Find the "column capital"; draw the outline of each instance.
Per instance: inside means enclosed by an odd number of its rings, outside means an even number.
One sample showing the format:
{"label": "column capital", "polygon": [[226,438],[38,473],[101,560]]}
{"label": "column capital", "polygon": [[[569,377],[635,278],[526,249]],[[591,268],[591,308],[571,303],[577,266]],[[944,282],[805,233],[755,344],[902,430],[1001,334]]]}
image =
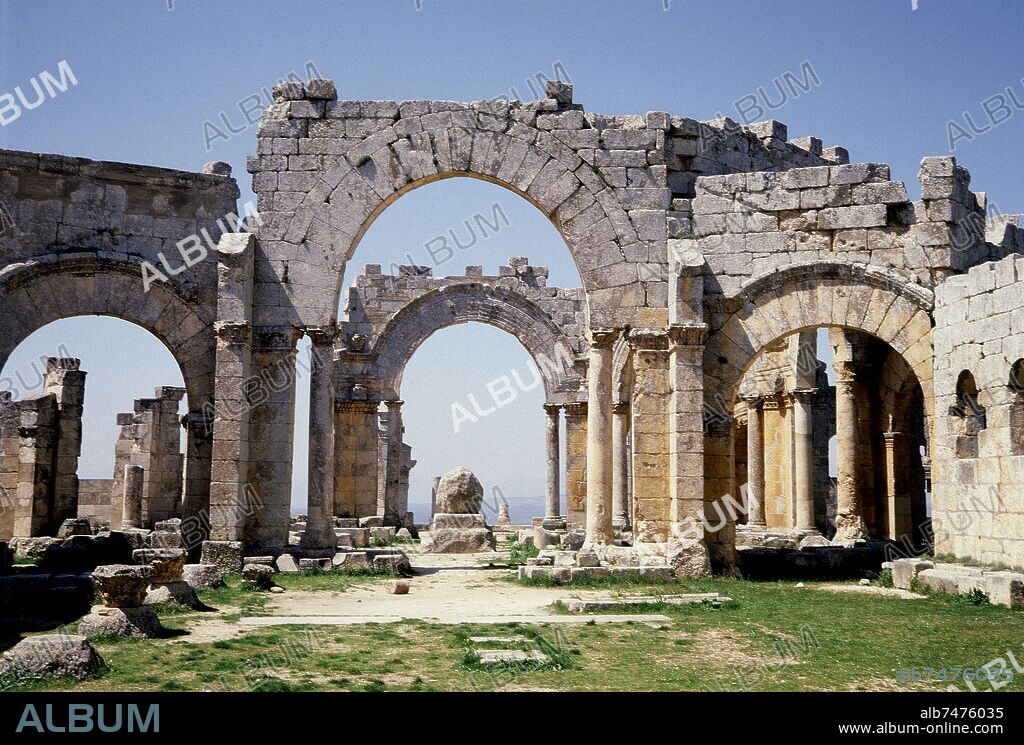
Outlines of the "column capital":
{"label": "column capital", "polygon": [[329,345],[333,346],[337,335],[337,328],[332,325],[328,326],[323,326],[307,327],[304,329],[305,333],[310,339],[313,345],[318,346],[325,346]]}
{"label": "column capital", "polygon": [[673,324],[669,326],[668,331],[669,338],[672,344],[678,346],[704,346],[708,332],[708,324]]}
{"label": "column capital", "polygon": [[572,402],[564,404],[563,408],[566,417],[584,417],[587,415],[588,403],[584,401],[585,402]]}
{"label": "column capital", "polygon": [[245,322],[223,321],[218,321],[214,323],[214,331],[219,340],[229,344],[244,346],[250,346],[252,342],[252,328],[250,324]]}
{"label": "column capital", "polygon": [[912,434],[904,432],[884,432],[882,435],[883,439],[886,444],[894,444],[898,442],[914,439]]}
{"label": "column capital", "polygon": [[612,413],[616,415],[627,415],[630,411],[630,403],[627,401],[615,401],[612,405]]}
{"label": "column capital", "polygon": [[621,335],[620,329],[600,328],[590,328],[587,333],[587,341],[591,348],[596,349],[610,349]]}
{"label": "column capital", "polygon": [[635,351],[646,351],[651,352],[664,351],[668,351],[670,336],[667,330],[659,328],[637,328],[630,331],[628,337],[629,342]]}
{"label": "column capital", "polygon": [[758,394],[747,394],[743,395],[740,395],[740,399],[744,402],[748,409],[760,409],[764,407],[765,403],[765,396]]}
{"label": "column capital", "polygon": [[398,413],[405,401],[395,399],[397,400],[389,400],[384,402],[384,403],[388,410],[388,413]]}
{"label": "column capital", "polygon": [[818,393],[818,390],[814,388],[798,388],[788,392],[793,401],[798,401],[804,403],[809,403],[812,398]]}
{"label": "column capital", "polygon": [[548,416],[557,417],[562,407],[562,404],[550,403],[544,403],[543,408],[545,412]]}
{"label": "column capital", "polygon": [[261,351],[272,352],[287,352],[295,350],[296,344],[302,333],[300,329],[292,326],[262,326],[253,328],[253,347]]}
{"label": "column capital", "polygon": [[363,400],[334,400],[334,408],[336,412],[349,412],[376,413],[379,406],[379,401]]}

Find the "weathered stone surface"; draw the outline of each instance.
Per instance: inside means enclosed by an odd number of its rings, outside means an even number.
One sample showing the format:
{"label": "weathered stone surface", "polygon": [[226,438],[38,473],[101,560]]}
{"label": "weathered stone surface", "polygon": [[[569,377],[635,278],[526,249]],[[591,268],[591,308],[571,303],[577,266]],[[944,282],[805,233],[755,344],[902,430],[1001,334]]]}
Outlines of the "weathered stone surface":
{"label": "weathered stone surface", "polygon": [[215,589],[224,586],[223,573],[220,568],[215,565],[209,564],[186,564],[183,571],[183,577],[186,582],[196,590],[202,590]]}
{"label": "weathered stone surface", "polygon": [[149,607],[96,607],[79,622],[78,633],[89,638],[110,636],[123,637],[157,638],[162,634],[162,627],[156,615]]}
{"label": "weathered stone surface", "polygon": [[156,573],[150,578],[152,584],[175,582],[182,581],[184,569],[187,558],[187,554],[184,549],[172,548],[162,549],[142,549],[133,551],[132,558],[136,563],[150,565]]}
{"label": "weathered stone surface", "polygon": [[30,636],[3,653],[3,658],[0,662],[0,673],[9,674],[23,673],[29,675],[38,675],[49,678],[71,678],[77,680],[83,680],[99,672],[104,666],[103,659],[85,636],[61,634]]}
{"label": "weathered stone surface", "polygon": [[243,548],[241,542],[233,541],[205,541],[202,546],[201,564],[215,565],[224,573],[240,572],[242,568]]}
{"label": "weathered stone surface", "polygon": [[401,595],[408,594],[410,589],[410,583],[405,580],[393,580],[386,583],[385,587],[388,593],[392,594]]}
{"label": "weathered stone surface", "polygon": [[1018,609],[1024,607],[1024,573],[1004,571],[998,572],[986,572],[984,576],[985,582],[985,590],[990,603]]}
{"label": "weathered stone surface", "polygon": [[933,562],[916,559],[897,559],[892,562],[892,568],[893,586],[899,589],[910,590],[912,581],[920,572],[934,567]]}
{"label": "weathered stone surface", "polygon": [[110,608],[137,608],[144,604],[147,588],[156,571],[150,566],[116,565],[98,566],[93,572],[92,577],[98,592],[105,605]]}
{"label": "weathered stone surface", "polygon": [[469,514],[480,513],[483,500],[483,488],[476,476],[467,468],[460,466],[451,470],[443,476],[437,487],[436,500],[436,511],[440,513],[459,514]]}
{"label": "weathered stone surface", "polygon": [[57,533],[57,539],[64,539],[74,535],[92,535],[93,532],[90,520],[82,518],[69,518],[62,523]]}
{"label": "weathered stone surface", "polygon": [[671,539],[667,542],[665,557],[667,563],[672,569],[676,577],[685,578],[696,578],[708,576],[711,572],[709,554],[703,543],[691,541],[683,541],[676,539]]}
{"label": "weathered stone surface", "polygon": [[273,577],[275,573],[271,567],[260,564],[248,564],[243,567],[242,575],[245,580],[260,589],[267,590],[273,585]]}
{"label": "weathered stone surface", "polygon": [[408,558],[404,553],[391,553],[387,554],[377,554],[372,557],[372,568],[387,571],[393,574],[403,576],[410,576],[412,573],[412,568]]}
{"label": "weathered stone surface", "polygon": [[493,532],[486,528],[432,528],[421,544],[422,550],[431,553],[468,553],[491,552],[495,550],[496,544]]}
{"label": "weathered stone surface", "polygon": [[145,598],[145,605],[171,604],[200,610],[203,606],[191,585],[183,580],[151,584]]}
{"label": "weathered stone surface", "polygon": [[277,558],[275,564],[277,571],[283,573],[295,573],[299,572],[299,565],[294,556],[287,554],[283,554]]}
{"label": "weathered stone surface", "polygon": [[346,552],[340,551],[332,558],[332,565],[336,568],[344,570],[364,570],[370,568],[370,562],[366,553],[361,551],[352,551]]}

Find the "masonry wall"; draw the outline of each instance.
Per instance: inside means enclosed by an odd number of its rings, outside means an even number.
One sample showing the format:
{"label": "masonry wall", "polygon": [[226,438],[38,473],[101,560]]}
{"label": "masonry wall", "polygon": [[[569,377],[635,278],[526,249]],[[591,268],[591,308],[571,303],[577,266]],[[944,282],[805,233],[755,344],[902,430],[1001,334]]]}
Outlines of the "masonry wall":
{"label": "masonry wall", "polygon": [[78,517],[91,519],[94,524],[104,524],[109,523],[111,516],[111,492],[113,485],[113,479],[79,479]]}
{"label": "masonry wall", "polygon": [[[1024,422],[1014,414],[1022,400],[1020,384],[1011,381],[1011,369],[1024,355],[1024,256],[1015,255],[976,267],[963,275],[949,278],[936,289],[935,332],[935,385],[936,405],[935,440],[932,456],[933,505],[932,510],[936,552],[1024,567],[1024,455],[1015,454]],[[957,382],[963,370],[971,372],[976,382],[985,425],[976,435],[976,457],[957,456],[957,437],[963,437],[962,417],[950,411],[958,407]]]}

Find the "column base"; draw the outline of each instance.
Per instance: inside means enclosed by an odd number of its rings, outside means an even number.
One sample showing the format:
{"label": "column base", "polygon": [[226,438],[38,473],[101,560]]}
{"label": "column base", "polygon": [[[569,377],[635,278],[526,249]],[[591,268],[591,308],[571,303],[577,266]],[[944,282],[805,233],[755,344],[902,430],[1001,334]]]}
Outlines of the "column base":
{"label": "column base", "polygon": [[846,515],[836,515],[836,533],[833,540],[840,541],[853,541],[863,539],[867,533],[866,526],[862,518],[858,515]]}
{"label": "column base", "polygon": [[566,530],[566,518],[559,516],[548,516],[543,518],[540,524],[545,530]]}

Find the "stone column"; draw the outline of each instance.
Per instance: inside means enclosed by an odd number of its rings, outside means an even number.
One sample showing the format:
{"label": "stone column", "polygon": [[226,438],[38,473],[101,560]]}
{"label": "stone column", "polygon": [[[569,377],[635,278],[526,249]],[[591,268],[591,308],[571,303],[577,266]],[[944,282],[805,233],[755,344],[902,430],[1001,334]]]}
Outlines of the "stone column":
{"label": "stone column", "polygon": [[611,389],[613,345],[618,336],[616,331],[604,329],[598,329],[590,331],[590,353],[588,371],[587,472],[586,522],[586,545],[610,543],[613,538],[612,529],[612,458]]}
{"label": "stone column", "polygon": [[885,448],[886,464],[886,498],[888,538],[898,541],[905,535],[911,542],[914,538],[914,532],[912,502],[909,491],[910,477],[910,465],[909,450],[915,440],[911,435],[903,432],[885,432],[883,436]]}
{"label": "stone column", "polygon": [[546,527],[554,527],[561,523],[560,496],[560,405],[547,403],[543,406],[546,416],[546,494],[544,523]]}
{"label": "stone column", "polygon": [[120,526],[125,529],[142,527],[142,506],[144,482],[144,470],[141,466],[126,464],[123,470],[123,515]]}
{"label": "stone column", "polygon": [[763,399],[759,397],[744,397],[747,409],[747,504],[748,526],[766,528],[764,501],[765,490],[764,467]]}
{"label": "stone column", "polygon": [[210,493],[213,421],[212,407],[197,411],[191,411],[180,419],[186,434],[183,500],[181,512],[182,522],[191,521],[208,524],[208,518],[210,507]]}
{"label": "stone column", "polygon": [[385,401],[388,410],[387,433],[387,456],[385,477],[384,519],[390,524],[403,525],[404,515],[399,513],[403,434],[404,427],[402,422],[401,409],[403,401],[399,400]]}
{"label": "stone column", "polygon": [[244,538],[246,549],[255,552],[272,552],[288,545],[290,518],[296,384],[296,345],[300,331],[290,326],[255,328],[252,355],[253,378],[246,389],[253,404],[249,418],[249,451],[248,478],[237,506],[245,525]]}
{"label": "stone column", "polygon": [[55,532],[66,519],[78,517],[78,480],[77,473],[82,441],[82,418],[85,390],[86,372],[80,370],[80,360],[75,358],[47,358],[43,392],[55,394],[58,407],[57,435],[55,469],[53,475],[53,490],[51,512],[51,531]]}
{"label": "stone column", "polygon": [[431,502],[430,519],[433,520],[433,517],[436,512],[436,504],[437,492],[441,478],[440,476],[434,476],[432,480],[431,493]]}
{"label": "stone column", "polygon": [[377,515],[378,465],[378,439],[377,412],[379,402],[370,400],[335,401],[336,418],[335,443],[335,466],[336,478],[334,515],[341,517],[367,517]]}
{"label": "stone column", "polygon": [[792,392],[794,422],[793,423],[793,478],[796,507],[796,528],[807,533],[818,533],[815,523],[814,496],[813,419],[813,397],[817,390],[813,389],[797,389]]}
{"label": "stone column", "polygon": [[836,380],[837,484],[836,541],[850,541],[862,538],[865,531],[865,524],[861,513],[857,479],[859,436],[856,389],[856,381],[851,362],[839,362],[835,364]]}
{"label": "stone column", "polygon": [[252,311],[253,271],[255,240],[252,234],[232,233],[220,236],[217,254],[217,320],[214,325],[216,337],[216,353],[213,404],[207,403],[205,409],[213,418],[211,454],[212,458],[209,506],[209,534],[212,541],[241,541],[250,510],[246,508],[249,462],[251,457],[250,430],[252,403],[247,393],[253,386],[252,350],[253,342]]}
{"label": "stone column", "polygon": [[19,465],[13,533],[13,537],[40,537],[51,533],[51,505],[53,489],[53,466],[56,455],[59,411],[53,394],[19,401],[20,420],[19,425]]}
{"label": "stone column", "polygon": [[578,528],[583,526],[586,509],[587,477],[587,410],[588,406],[586,402],[575,402],[564,405],[564,412],[566,427],[566,459],[565,470],[567,495],[566,504],[566,512],[567,522]]}
{"label": "stone column", "polygon": [[629,471],[629,457],[628,446],[630,403],[623,401],[618,401],[613,404],[612,411],[613,420],[612,435],[612,447],[613,467],[612,471],[613,487],[613,514],[612,519],[613,527],[622,530],[628,530],[630,522],[628,493]]}
{"label": "stone column", "polygon": [[308,480],[307,521],[301,544],[304,549],[319,550],[334,548],[336,542],[333,527],[334,497],[334,438],[333,371],[334,329],[317,328],[307,330],[311,343],[309,431],[308,436]]}

